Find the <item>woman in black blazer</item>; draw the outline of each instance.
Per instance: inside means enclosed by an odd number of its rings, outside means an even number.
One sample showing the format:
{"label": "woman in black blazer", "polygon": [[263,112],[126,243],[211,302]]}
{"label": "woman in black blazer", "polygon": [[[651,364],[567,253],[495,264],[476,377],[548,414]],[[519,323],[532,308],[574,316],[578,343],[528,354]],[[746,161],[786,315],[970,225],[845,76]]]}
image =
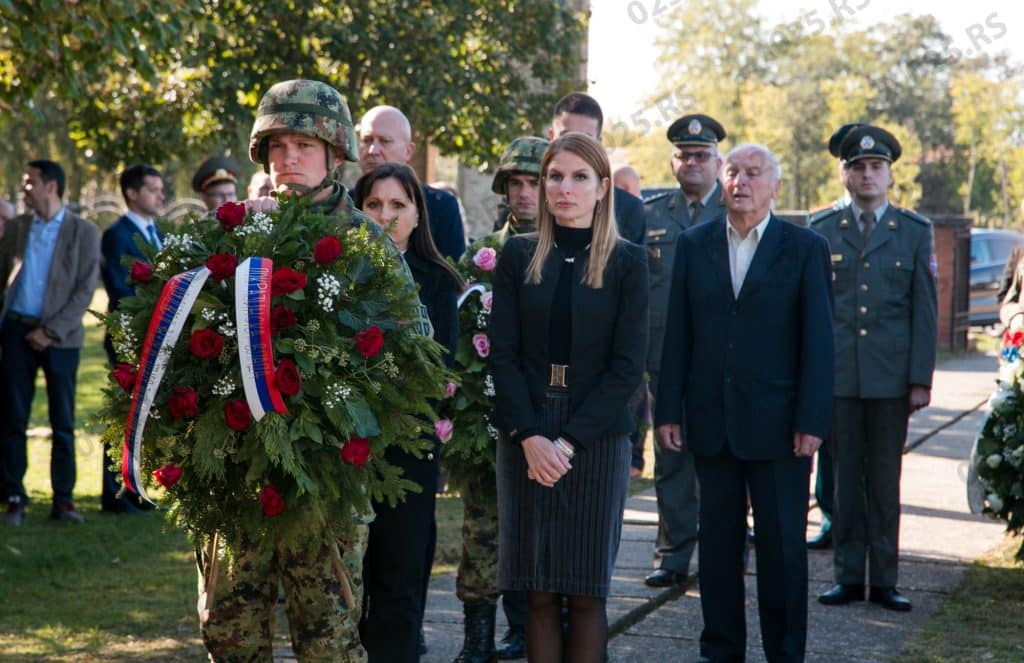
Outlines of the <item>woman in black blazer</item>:
{"label": "woman in black blazer", "polygon": [[[380,502],[374,505],[376,519],[369,527],[369,540],[364,562],[365,601],[359,634],[371,663],[414,663],[419,660],[419,637],[436,539],[435,503],[439,466],[439,442],[435,437],[434,448],[419,459],[394,447],[387,449],[386,460],[404,469],[403,477],[422,486],[421,493],[408,493],[403,501],[393,508]],[[402,253],[419,287],[419,295],[434,329],[434,339],[448,350],[446,360],[450,367],[454,359],[458,327],[457,298],[464,286],[462,279],[442,258],[432,239],[422,187],[412,170],[405,165],[385,164],[360,177],[354,189],[363,209],[377,224],[389,228],[390,235]]]}
{"label": "woman in black blazer", "polygon": [[[618,237],[614,220],[610,167],[603,147],[581,133],[568,133],[553,141],[543,155],[538,232],[508,239],[496,269],[490,330],[491,358],[496,390],[496,415],[503,435],[498,445],[499,545],[498,583],[502,590],[528,590],[527,647],[530,661],[560,661],[565,647],[571,661],[604,661],[607,638],[606,600],[620,536],[629,476],[631,419],[627,403],[642,379],[648,335],[648,274],[644,249]],[[563,644],[559,613],[562,594],[569,598],[569,642]]]}

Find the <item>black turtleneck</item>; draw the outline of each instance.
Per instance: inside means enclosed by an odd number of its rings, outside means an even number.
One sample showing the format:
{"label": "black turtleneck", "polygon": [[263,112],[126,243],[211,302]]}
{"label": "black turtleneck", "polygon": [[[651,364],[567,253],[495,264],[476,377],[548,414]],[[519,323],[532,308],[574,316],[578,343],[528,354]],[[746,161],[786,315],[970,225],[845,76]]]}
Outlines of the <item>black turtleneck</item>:
{"label": "black turtleneck", "polygon": [[555,248],[551,251],[554,258],[562,261],[555,290],[549,321],[549,363],[569,365],[572,345],[572,279],[576,262],[583,264],[592,239],[592,228],[572,228],[555,224],[554,229]]}

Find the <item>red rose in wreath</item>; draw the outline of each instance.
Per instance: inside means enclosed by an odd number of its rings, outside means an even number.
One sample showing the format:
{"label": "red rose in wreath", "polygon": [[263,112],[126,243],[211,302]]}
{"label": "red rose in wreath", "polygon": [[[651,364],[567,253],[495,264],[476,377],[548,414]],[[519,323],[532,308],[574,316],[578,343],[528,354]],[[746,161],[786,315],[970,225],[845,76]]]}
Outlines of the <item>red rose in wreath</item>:
{"label": "red rose in wreath", "polygon": [[301,378],[294,362],[289,359],[284,359],[279,362],[275,371],[275,382],[281,393],[287,396],[294,396],[298,394],[301,389]]}
{"label": "red rose in wreath", "polygon": [[286,295],[292,292],[300,290],[306,286],[307,278],[305,274],[296,271],[287,266],[274,271],[271,280],[271,292],[272,296],[277,296]]}
{"label": "red rose in wreath", "polygon": [[197,416],[198,412],[198,394],[190,387],[179,386],[174,388],[168,401],[168,407],[171,415],[174,419],[193,418]]}
{"label": "red rose in wreath", "polygon": [[238,265],[238,261],[236,257],[228,253],[220,253],[212,255],[206,262],[205,266],[210,270],[211,274],[210,278],[215,281],[220,282],[234,275],[236,269]]}
{"label": "red rose in wreath", "polygon": [[140,261],[133,261],[130,271],[130,276],[132,280],[138,283],[147,283],[151,280],[154,271],[153,266],[148,263]]}
{"label": "red rose in wreath", "polygon": [[231,232],[237,227],[243,224],[246,213],[246,208],[244,203],[236,202],[226,202],[218,207],[216,213],[216,217],[222,228],[227,232]]}
{"label": "red rose in wreath", "polygon": [[264,515],[268,517],[274,517],[279,515],[285,510],[285,503],[283,497],[278,489],[271,484],[267,484],[260,492],[258,498]]}
{"label": "red rose in wreath", "polygon": [[190,340],[189,347],[192,354],[197,357],[203,359],[213,359],[219,356],[223,349],[224,345],[224,340],[222,336],[209,328],[205,328],[193,332]]}
{"label": "red rose in wreath", "polygon": [[135,384],[136,380],[136,369],[133,365],[126,363],[117,363],[112,372],[113,377],[122,389],[126,391],[131,391]]}
{"label": "red rose in wreath", "polygon": [[278,305],[271,310],[270,317],[270,325],[272,334],[276,334],[293,326],[297,323],[297,319],[294,313],[287,307],[283,305]]}
{"label": "red rose in wreath", "polygon": [[314,248],[313,254],[315,262],[321,266],[326,266],[335,260],[342,253],[342,247],[338,238],[333,236],[327,236],[318,241]]}
{"label": "red rose in wreath", "polygon": [[151,473],[158,484],[166,489],[170,488],[178,482],[182,474],[183,470],[172,462],[165,465]]}
{"label": "red rose in wreath", "polygon": [[357,467],[363,467],[369,458],[370,454],[370,446],[367,438],[358,438],[351,438],[345,443],[340,451],[341,458],[346,462]]}
{"label": "red rose in wreath", "polygon": [[372,357],[377,355],[382,349],[384,342],[383,332],[378,326],[374,325],[363,331],[356,334],[354,338],[357,350],[365,357]]}
{"label": "red rose in wreath", "polygon": [[233,400],[224,404],[224,411],[225,419],[228,426],[235,431],[243,431],[249,427],[253,420],[252,414],[246,401],[242,400]]}

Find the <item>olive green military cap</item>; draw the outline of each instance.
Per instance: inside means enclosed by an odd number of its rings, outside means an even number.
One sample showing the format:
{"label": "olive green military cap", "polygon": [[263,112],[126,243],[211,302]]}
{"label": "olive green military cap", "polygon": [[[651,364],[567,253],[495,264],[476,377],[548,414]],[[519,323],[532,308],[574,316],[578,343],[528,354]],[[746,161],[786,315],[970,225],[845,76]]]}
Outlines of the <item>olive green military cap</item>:
{"label": "olive green military cap", "polygon": [[541,160],[544,152],[549,145],[549,141],[543,138],[534,136],[522,136],[513,140],[505,150],[500,158],[496,173],[492,182],[492,192],[499,194],[505,194],[509,175],[513,173],[524,173],[539,176],[541,171]]}
{"label": "olive green military cap", "polygon": [[334,149],[335,153],[350,161],[358,161],[358,146],[351,114],[345,99],[334,87],[319,81],[296,79],[275,84],[264,94],[258,106],[250,138],[250,157],[253,162],[266,165],[265,138],[278,133],[299,133],[323,140]]}
{"label": "olive green military cap", "polygon": [[695,145],[702,146],[715,145],[726,137],[726,133],[721,124],[709,116],[702,114],[689,114],[681,117],[674,121],[667,130],[667,139],[675,145]]}

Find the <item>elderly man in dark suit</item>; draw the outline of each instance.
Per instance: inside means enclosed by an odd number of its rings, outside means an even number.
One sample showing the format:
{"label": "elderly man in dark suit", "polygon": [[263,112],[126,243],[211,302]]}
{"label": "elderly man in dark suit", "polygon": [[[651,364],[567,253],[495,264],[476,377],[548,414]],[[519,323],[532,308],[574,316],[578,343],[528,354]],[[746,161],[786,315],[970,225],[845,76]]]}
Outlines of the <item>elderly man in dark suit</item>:
{"label": "elderly man in dark suit", "polygon": [[[145,260],[137,242],[147,243],[160,250],[162,238],[153,220],[164,203],[163,179],[160,171],[149,165],[137,164],[128,167],[120,174],[119,183],[128,210],[103,232],[101,243],[101,276],[108,298],[108,311],[116,310],[121,299],[134,295],[134,286],[129,280],[129,266],[122,264],[123,257],[130,256],[141,261]],[[104,445],[101,499],[101,510],[110,513],[132,513],[153,507],[132,493],[118,499],[120,484],[107,456],[108,445]],[[111,366],[118,363],[109,333],[104,336],[104,347]]]}
{"label": "elderly man in dark suit", "polygon": [[0,347],[4,361],[0,367],[0,451],[4,455],[3,477],[7,500],[6,523],[17,527],[23,523],[27,498],[24,477],[27,467],[27,428],[38,370],[42,368],[46,381],[52,440],[50,471],[53,496],[50,518],[72,523],[85,522],[73,503],[76,468],[74,439],[76,374],[85,334],[82,319],[94,293],[99,259],[99,230],[94,224],[69,211],[62,201],[66,180],[63,169],[51,160],[31,160],[23,179],[22,190],[26,206],[34,212],[11,220],[0,242],[0,282],[4,299],[0,311]]}
{"label": "elderly man in dark suit", "polygon": [[[698,225],[681,234],[677,244],[666,336],[676,340],[664,348],[655,421],[664,446],[687,446],[695,456],[700,487],[699,574],[704,624],[700,653],[709,660],[743,661],[746,651],[743,556],[748,492],[758,530],[756,545],[758,597],[763,647],[768,661],[803,661],[806,644],[808,570],[805,540],[811,457],[828,432],[834,364],[828,243],[812,231],[789,224],[772,215],[771,206],[780,186],[779,160],[764,146],[744,143],[725,156],[721,179],[727,213],[723,218]],[[681,428],[685,408],[686,433]]]}

